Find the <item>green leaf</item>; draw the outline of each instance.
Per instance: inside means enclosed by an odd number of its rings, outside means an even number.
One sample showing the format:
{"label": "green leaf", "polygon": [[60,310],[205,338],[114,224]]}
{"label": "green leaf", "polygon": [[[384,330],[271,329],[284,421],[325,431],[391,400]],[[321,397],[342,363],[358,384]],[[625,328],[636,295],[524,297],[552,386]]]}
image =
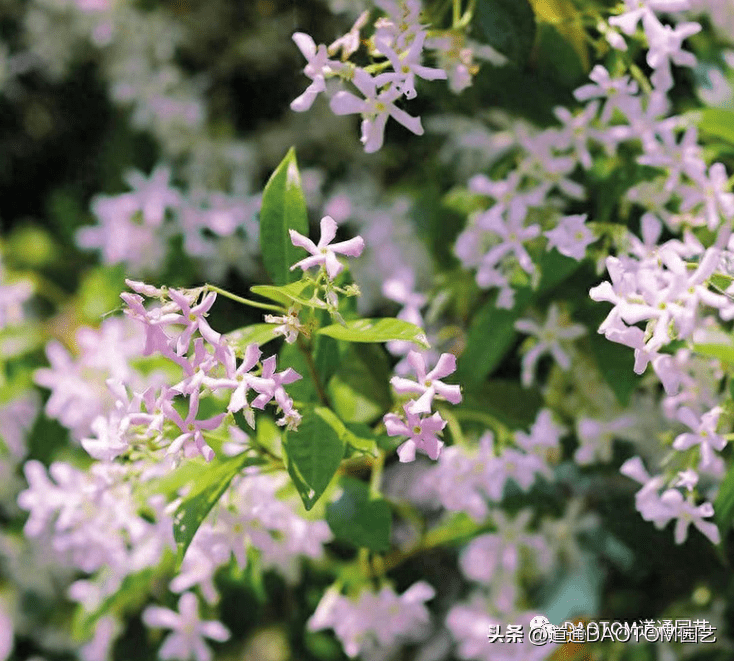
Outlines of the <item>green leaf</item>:
{"label": "green leaf", "polygon": [[[586,71],[578,54],[574,49],[572,45],[561,36],[555,26],[540,22],[538,26],[538,35],[533,59],[536,70],[568,89],[573,89],[584,79]],[[581,47],[586,47],[583,42]]]}
{"label": "green leaf", "polygon": [[391,368],[384,350],[380,345],[355,343],[346,345],[347,350],[336,373],[329,383],[328,387],[329,397],[335,412],[346,422],[365,423],[372,422],[392,407],[392,397],[389,384]]}
{"label": "green leaf", "polygon": [[364,343],[380,343],[395,340],[410,341],[425,348],[429,348],[425,332],[417,326],[402,320],[391,318],[383,318],[379,319],[362,319],[346,322],[346,325],[335,324],[321,328],[318,333],[339,340]]}
{"label": "green leaf", "polygon": [[269,342],[277,337],[275,330],[277,326],[274,324],[261,323],[263,324],[253,324],[236,330],[226,334],[225,337],[228,342],[238,354],[243,354],[248,345],[255,343],[260,346]]}
{"label": "green leaf", "polygon": [[716,358],[730,365],[734,365],[734,346],[730,345],[712,344],[695,344],[692,349],[700,355],[713,358]]}
{"label": "green leaf", "polygon": [[596,332],[589,335],[588,340],[602,376],[614,393],[618,402],[623,406],[628,406],[632,394],[639,384],[640,377],[634,371],[634,353],[628,347],[610,341]]}
{"label": "green leaf", "polygon": [[475,19],[486,43],[515,63],[521,65],[525,63],[532,48],[535,37],[536,24],[534,12],[528,0],[477,0],[475,15]]}
{"label": "green leaf", "polygon": [[384,499],[370,499],[368,484],[352,478],[343,478],[341,484],[344,490],[342,496],[336,501],[328,505],[326,511],[326,521],[337,538],[353,545],[358,548],[363,547],[376,552],[386,552],[390,547],[391,517],[390,507]]}
{"label": "green leaf", "polygon": [[352,447],[360,451],[376,456],[377,441],[375,435],[369,426],[361,423],[356,423],[350,422],[345,424],[346,430],[345,441]]}
{"label": "green leaf", "polygon": [[734,111],[720,108],[708,108],[700,111],[700,118],[698,125],[701,130],[711,135],[722,139],[730,144],[734,144]]}
{"label": "green leaf", "polygon": [[290,367],[303,377],[289,385],[288,390],[289,395],[295,400],[301,402],[311,402],[315,403],[319,401],[319,396],[317,387],[307,361],[300,349],[294,344],[283,343],[278,355],[278,363],[280,371]]}
{"label": "green leaf", "polygon": [[[545,27],[551,27],[563,40],[563,44],[558,46],[564,51],[570,48],[575,52],[576,60],[581,66],[582,73],[590,68],[589,56],[587,42],[588,37],[582,19],[582,15],[571,0],[529,0],[536,15],[536,21],[540,31]],[[538,64],[542,66],[541,58],[549,54],[555,64],[557,54],[549,53],[542,48],[542,35],[539,44]],[[568,62],[569,66],[574,67],[576,63]],[[567,57],[565,53],[561,53],[563,58]]]}
{"label": "green leaf", "polygon": [[304,410],[302,419],[297,432],[290,431],[286,433],[283,440],[287,469],[303,502],[305,509],[310,510],[316,503],[328,486],[341,463],[345,449],[344,433],[336,431],[344,425],[329,409],[322,407]]}
{"label": "green leaf", "polygon": [[[316,372],[324,388],[328,388],[329,381],[339,368],[342,361],[343,355],[348,349],[350,345],[345,345],[326,335],[316,335],[313,340],[313,359]],[[316,314],[319,326],[323,327],[331,321],[329,313],[325,311],[321,311]]]}
{"label": "green leaf", "polygon": [[730,468],[726,475],[721,483],[718,494],[714,502],[714,518],[721,531],[723,539],[726,539],[726,533],[731,526],[734,519],[734,469]]}
{"label": "green leaf", "polygon": [[79,306],[84,319],[97,323],[106,314],[120,306],[119,292],[126,289],[125,280],[126,274],[124,265],[118,265],[111,267],[98,267],[91,270],[86,273],[80,285],[78,293]]}
{"label": "green leaf", "polygon": [[200,469],[196,473],[193,487],[180,504],[174,515],[174,536],[177,546],[177,568],[179,567],[188,548],[196,532],[211,510],[218,501],[233,479],[237,475],[246,467],[264,463],[261,458],[241,455],[235,457],[220,459],[216,458],[209,464],[196,463]]}
{"label": "green leaf", "polygon": [[286,307],[288,307],[295,303],[312,308],[326,308],[326,304],[322,301],[315,297],[315,292],[314,290],[309,298],[304,295],[304,291],[312,284],[306,280],[299,280],[299,281],[280,286],[264,285],[257,285],[250,288],[252,293],[272,300]]}
{"label": "green leaf", "polygon": [[269,180],[264,190],[260,215],[260,244],[265,268],[271,280],[277,285],[283,285],[298,279],[298,275],[289,268],[304,256],[302,250],[292,245],[288,230],[293,229],[304,235],[308,235],[308,226],[307,209],[294,149],[292,147]]}

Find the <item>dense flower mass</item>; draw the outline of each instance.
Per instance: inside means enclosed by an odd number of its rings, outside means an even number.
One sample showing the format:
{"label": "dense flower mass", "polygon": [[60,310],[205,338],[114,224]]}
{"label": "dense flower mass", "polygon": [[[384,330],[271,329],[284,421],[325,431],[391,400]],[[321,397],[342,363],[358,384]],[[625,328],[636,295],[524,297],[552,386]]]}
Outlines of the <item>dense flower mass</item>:
{"label": "dense flower mass", "polygon": [[[142,3],[129,0],[11,0],[0,12],[0,97],[7,136],[0,175],[0,661],[285,659],[382,659],[539,661],[579,650],[600,659],[728,657],[733,507],[734,223],[734,8],[717,0],[556,0],[304,0],[300,3]],[[578,639],[584,627],[556,625],[639,618],[643,632],[660,626],[658,643]],[[541,646],[529,636],[531,622],[546,621],[554,640]]]}

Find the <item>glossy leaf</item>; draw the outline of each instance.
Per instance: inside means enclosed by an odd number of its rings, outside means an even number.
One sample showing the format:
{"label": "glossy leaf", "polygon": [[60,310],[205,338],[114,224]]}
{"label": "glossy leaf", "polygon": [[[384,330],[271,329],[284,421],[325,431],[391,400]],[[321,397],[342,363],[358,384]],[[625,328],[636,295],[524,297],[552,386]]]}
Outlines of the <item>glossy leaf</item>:
{"label": "glossy leaf", "polygon": [[177,566],[179,566],[196,532],[211,510],[218,501],[233,479],[237,475],[246,467],[262,464],[263,460],[257,457],[240,455],[230,458],[216,459],[208,464],[200,464],[196,462],[200,470],[191,469],[191,473],[195,473],[195,479],[191,490],[182,501],[174,515],[174,536],[177,546]]}
{"label": "glossy leaf", "polygon": [[638,387],[640,378],[634,371],[634,353],[628,347],[610,341],[597,333],[593,333],[588,336],[589,344],[603,378],[613,391],[619,403],[624,406],[628,406],[633,392]]}
{"label": "glossy leaf", "polygon": [[346,325],[334,324],[320,329],[318,333],[339,340],[364,343],[380,343],[395,340],[410,341],[425,348],[429,348],[425,332],[417,326],[402,320],[391,318],[384,318],[380,319],[362,319],[346,322]]}
{"label": "glossy leaf", "polygon": [[290,266],[302,259],[304,251],[292,245],[288,230],[293,229],[304,235],[308,235],[308,223],[306,201],[302,190],[300,174],[297,165],[295,152],[292,147],[269,180],[264,190],[260,215],[260,244],[265,268],[272,282],[280,286],[299,279],[299,273],[290,271]]}
{"label": "glossy leaf", "polygon": [[548,27],[553,29],[575,53],[583,71],[588,71],[590,66],[586,32],[579,12],[571,0],[529,0],[535,14],[539,28]]}
{"label": "glossy leaf", "polygon": [[294,302],[307,307],[326,309],[326,304],[312,295],[306,296],[304,292],[310,287],[310,283],[304,279],[299,281],[280,286],[266,285],[257,285],[250,288],[252,293],[274,301],[286,307],[290,307]]}
{"label": "glossy leaf", "polygon": [[345,449],[344,433],[339,428],[344,426],[328,408],[316,407],[302,411],[303,418],[297,431],[288,431],[284,438],[284,447],[286,458],[286,466],[306,509],[311,510],[328,486],[341,463]]}
{"label": "glossy leaf", "polygon": [[721,108],[706,108],[700,112],[700,118],[698,125],[701,130],[713,136],[720,138],[729,143],[734,145],[734,111]]}
{"label": "glossy leaf", "polygon": [[248,345],[255,343],[259,345],[264,345],[277,337],[275,332],[276,324],[253,324],[233,331],[225,335],[228,342],[238,354],[242,354]]}

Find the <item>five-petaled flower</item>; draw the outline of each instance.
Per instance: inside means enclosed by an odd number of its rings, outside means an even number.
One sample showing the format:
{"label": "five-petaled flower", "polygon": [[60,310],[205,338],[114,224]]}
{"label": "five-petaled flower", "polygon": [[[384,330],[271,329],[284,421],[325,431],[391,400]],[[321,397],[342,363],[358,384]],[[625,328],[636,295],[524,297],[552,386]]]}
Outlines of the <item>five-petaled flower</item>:
{"label": "five-petaled flower", "polygon": [[411,413],[430,413],[433,399],[437,396],[454,404],[460,403],[462,399],[460,385],[448,385],[438,380],[456,371],[456,357],[449,353],[441,354],[433,370],[426,373],[425,357],[416,351],[410,351],[406,359],[417,375],[417,382],[402,377],[396,376],[390,380],[396,392],[401,394],[408,393],[420,393],[420,397],[411,403]]}
{"label": "five-petaled flower", "polygon": [[313,266],[324,265],[329,278],[333,280],[342,270],[343,266],[336,257],[336,253],[357,258],[364,250],[364,240],[359,236],[335,244],[331,244],[336,235],[337,225],[336,221],[328,215],[321,219],[321,236],[318,244],[314,244],[310,239],[293,230],[289,230],[291,240],[294,246],[301,247],[308,251],[311,255],[291,266],[291,271],[298,267],[304,271]]}
{"label": "five-petaled flower", "polygon": [[404,406],[405,420],[393,413],[386,414],[383,419],[388,436],[409,436],[408,440],[398,447],[397,452],[400,462],[411,462],[415,460],[416,451],[420,450],[434,460],[438,458],[444,443],[438,439],[437,434],[445,428],[446,423],[437,412],[430,416],[421,417],[412,410],[415,402],[411,400]]}
{"label": "five-petaled flower", "polygon": [[190,592],[182,594],[178,604],[179,614],[167,608],[152,606],[147,607],[143,613],[143,622],[149,627],[171,628],[172,632],[165,640],[159,652],[159,658],[164,659],[176,659],[185,660],[194,658],[198,661],[211,661],[212,653],[204,641],[205,637],[222,643],[230,638],[230,633],[224,625],[217,621],[204,621],[200,619],[196,595]]}

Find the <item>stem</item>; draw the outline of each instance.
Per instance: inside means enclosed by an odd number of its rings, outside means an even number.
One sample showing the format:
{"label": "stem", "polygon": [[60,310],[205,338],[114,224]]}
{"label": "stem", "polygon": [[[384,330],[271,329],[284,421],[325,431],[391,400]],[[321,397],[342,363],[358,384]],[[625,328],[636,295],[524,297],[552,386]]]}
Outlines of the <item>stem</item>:
{"label": "stem", "polygon": [[[250,436],[248,433],[248,441],[251,448],[268,457],[276,469],[284,469],[285,465],[281,457],[278,456],[266,447],[257,441],[257,439],[255,435]],[[206,431],[204,434],[205,439],[211,439],[223,443],[231,441],[231,437],[226,437]]]}
{"label": "stem", "polygon": [[371,472],[369,489],[370,489],[370,498],[377,498],[380,494],[380,490],[385,458],[385,452],[379,449],[379,453],[372,466],[372,472]]}
{"label": "stem", "polygon": [[[462,409],[457,409],[455,413],[449,414],[454,416],[458,419],[462,419],[471,421],[484,423],[496,433],[499,439],[511,435],[510,429],[505,425],[492,415],[478,411]],[[447,423],[449,421],[447,415]]]}
{"label": "stem", "polygon": [[460,446],[467,447],[467,443],[458,420],[454,413],[444,407],[440,407],[438,410],[445,419],[455,443]]}
{"label": "stem", "polygon": [[331,406],[329,398],[319,377],[316,368],[310,348],[304,344],[300,334],[297,339],[297,345],[299,349],[304,356],[306,360],[309,371],[317,391],[317,393],[322,404],[330,408]]}
{"label": "stem", "polygon": [[463,30],[470,24],[473,17],[476,4],[476,0],[469,0],[469,2],[466,10],[457,23],[456,21],[454,26],[456,29]]}
{"label": "stem", "polygon": [[246,305],[262,309],[279,312],[283,314],[287,313],[286,309],[280,306],[258,302],[238,296],[216,286],[207,283],[203,287],[208,291],[214,292],[237,302]]}
{"label": "stem", "polygon": [[413,556],[421,552],[426,551],[441,545],[457,541],[473,535],[487,527],[473,522],[466,522],[466,524],[458,528],[454,525],[450,525],[442,528],[437,528],[428,532],[417,545],[404,551],[397,550],[387,555],[382,558],[382,564],[384,571],[388,571],[398,566]]}
{"label": "stem", "polygon": [[452,24],[455,28],[461,19],[461,0],[453,0],[453,17]]}

